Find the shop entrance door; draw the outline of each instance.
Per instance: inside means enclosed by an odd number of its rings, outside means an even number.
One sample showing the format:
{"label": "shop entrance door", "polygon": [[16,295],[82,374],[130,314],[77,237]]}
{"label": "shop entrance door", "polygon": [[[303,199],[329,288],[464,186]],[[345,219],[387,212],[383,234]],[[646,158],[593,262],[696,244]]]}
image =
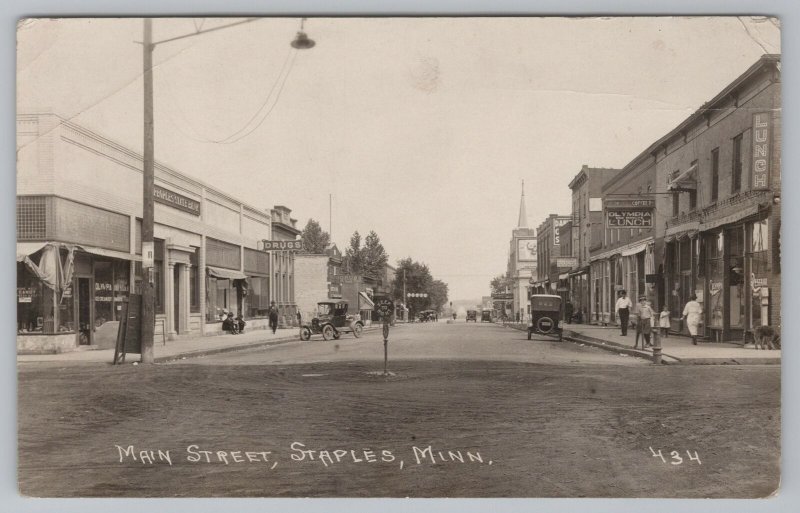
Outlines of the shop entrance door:
{"label": "shop entrance door", "polygon": [[78,317],[78,339],[80,345],[91,345],[93,342],[93,316],[92,285],[92,278],[82,277],[77,277],[77,285],[76,306]]}

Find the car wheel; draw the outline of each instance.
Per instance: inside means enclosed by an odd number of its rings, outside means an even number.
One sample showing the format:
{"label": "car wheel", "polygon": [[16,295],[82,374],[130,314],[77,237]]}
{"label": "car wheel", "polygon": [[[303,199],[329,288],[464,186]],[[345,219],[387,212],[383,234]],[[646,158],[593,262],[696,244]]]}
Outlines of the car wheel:
{"label": "car wheel", "polygon": [[360,338],[361,335],[363,331],[363,327],[361,323],[356,323],[353,327],[353,334],[355,338]]}
{"label": "car wheel", "polygon": [[300,334],[300,339],[304,341],[306,341],[310,340],[311,334],[311,332],[309,328],[305,327],[301,329]]}
{"label": "car wheel", "polygon": [[324,340],[330,340],[334,338],[335,331],[333,327],[329,324],[324,326],[322,333]]}

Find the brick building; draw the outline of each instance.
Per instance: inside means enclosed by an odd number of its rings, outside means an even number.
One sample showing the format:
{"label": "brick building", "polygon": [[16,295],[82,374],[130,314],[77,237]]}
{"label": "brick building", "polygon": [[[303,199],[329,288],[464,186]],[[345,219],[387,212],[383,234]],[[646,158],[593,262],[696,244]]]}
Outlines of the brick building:
{"label": "brick building", "polygon": [[753,330],[762,325],[780,326],[781,285],[779,248],[781,172],[780,166],[781,118],[780,55],[765,55],[744,73],[657,143],[652,150],[656,156],[659,192],[658,209],[666,213],[661,229],[665,240],[662,271],[664,293],[660,299],[667,303],[673,318],[673,329],[681,329],[678,319],[689,296],[695,293],[704,310],[704,335],[713,340],[752,341]]}
{"label": "brick building", "polygon": [[568,277],[566,286],[569,290],[569,298],[572,302],[578,320],[586,322],[591,316],[590,271],[590,249],[601,241],[603,235],[602,186],[618,174],[620,169],[596,168],[584,165],[569,184],[572,202],[571,229],[571,247],[569,253],[565,253],[562,246],[562,256],[571,256],[575,259],[568,273]]}
{"label": "brick building", "polygon": [[[560,229],[571,220],[569,216],[563,216],[551,213],[539,226],[536,231],[537,235],[537,269],[536,278],[533,282],[533,290],[537,293],[555,294],[558,288],[559,276],[569,271],[568,263],[561,259],[561,234]],[[571,246],[571,240],[567,243]]]}

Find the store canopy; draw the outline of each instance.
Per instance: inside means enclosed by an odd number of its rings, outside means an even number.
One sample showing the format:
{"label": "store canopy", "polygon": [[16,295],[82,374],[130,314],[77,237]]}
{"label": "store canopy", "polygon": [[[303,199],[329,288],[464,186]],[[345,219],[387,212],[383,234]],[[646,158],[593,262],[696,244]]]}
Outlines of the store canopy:
{"label": "store canopy", "polygon": [[569,273],[564,273],[559,275],[559,280],[565,280],[569,278]]}
{"label": "store canopy", "polygon": [[646,250],[649,243],[645,242],[632,247],[625,250],[621,252],[621,256],[630,256],[635,255]]}
{"label": "store canopy", "polygon": [[210,266],[206,266],[207,271],[210,276],[220,279],[242,280],[248,278],[245,274],[240,271],[226,269]]}
{"label": "store canopy", "polygon": [[27,257],[32,255],[43,248],[48,242],[17,242],[16,247],[16,262],[22,262]]}
{"label": "store canopy", "polygon": [[81,244],[76,246],[76,249],[88,253],[95,255],[128,260],[141,261],[141,255],[136,255],[125,252],[123,252],[90,246]]}
{"label": "store canopy", "polygon": [[704,222],[701,229],[704,231],[713,229],[724,225],[731,224],[757,214],[759,211],[759,205],[757,204],[749,207],[741,209],[727,216],[721,217]]}
{"label": "store canopy", "polygon": [[370,297],[364,292],[359,292],[359,310],[371,310],[374,308],[374,304]]}
{"label": "store canopy", "polygon": [[678,190],[683,190],[696,189],[697,186],[695,173],[699,166],[695,163],[682,173],[669,182],[667,187],[669,191]]}

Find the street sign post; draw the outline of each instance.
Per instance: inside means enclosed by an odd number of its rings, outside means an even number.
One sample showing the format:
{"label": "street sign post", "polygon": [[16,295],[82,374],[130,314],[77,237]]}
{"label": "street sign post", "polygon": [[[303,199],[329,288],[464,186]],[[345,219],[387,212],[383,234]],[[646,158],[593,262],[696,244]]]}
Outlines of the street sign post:
{"label": "street sign post", "polygon": [[391,317],[394,312],[394,303],[391,299],[385,298],[381,298],[375,302],[375,307],[382,320],[382,330],[384,342],[384,376],[388,376],[388,347],[389,325]]}

